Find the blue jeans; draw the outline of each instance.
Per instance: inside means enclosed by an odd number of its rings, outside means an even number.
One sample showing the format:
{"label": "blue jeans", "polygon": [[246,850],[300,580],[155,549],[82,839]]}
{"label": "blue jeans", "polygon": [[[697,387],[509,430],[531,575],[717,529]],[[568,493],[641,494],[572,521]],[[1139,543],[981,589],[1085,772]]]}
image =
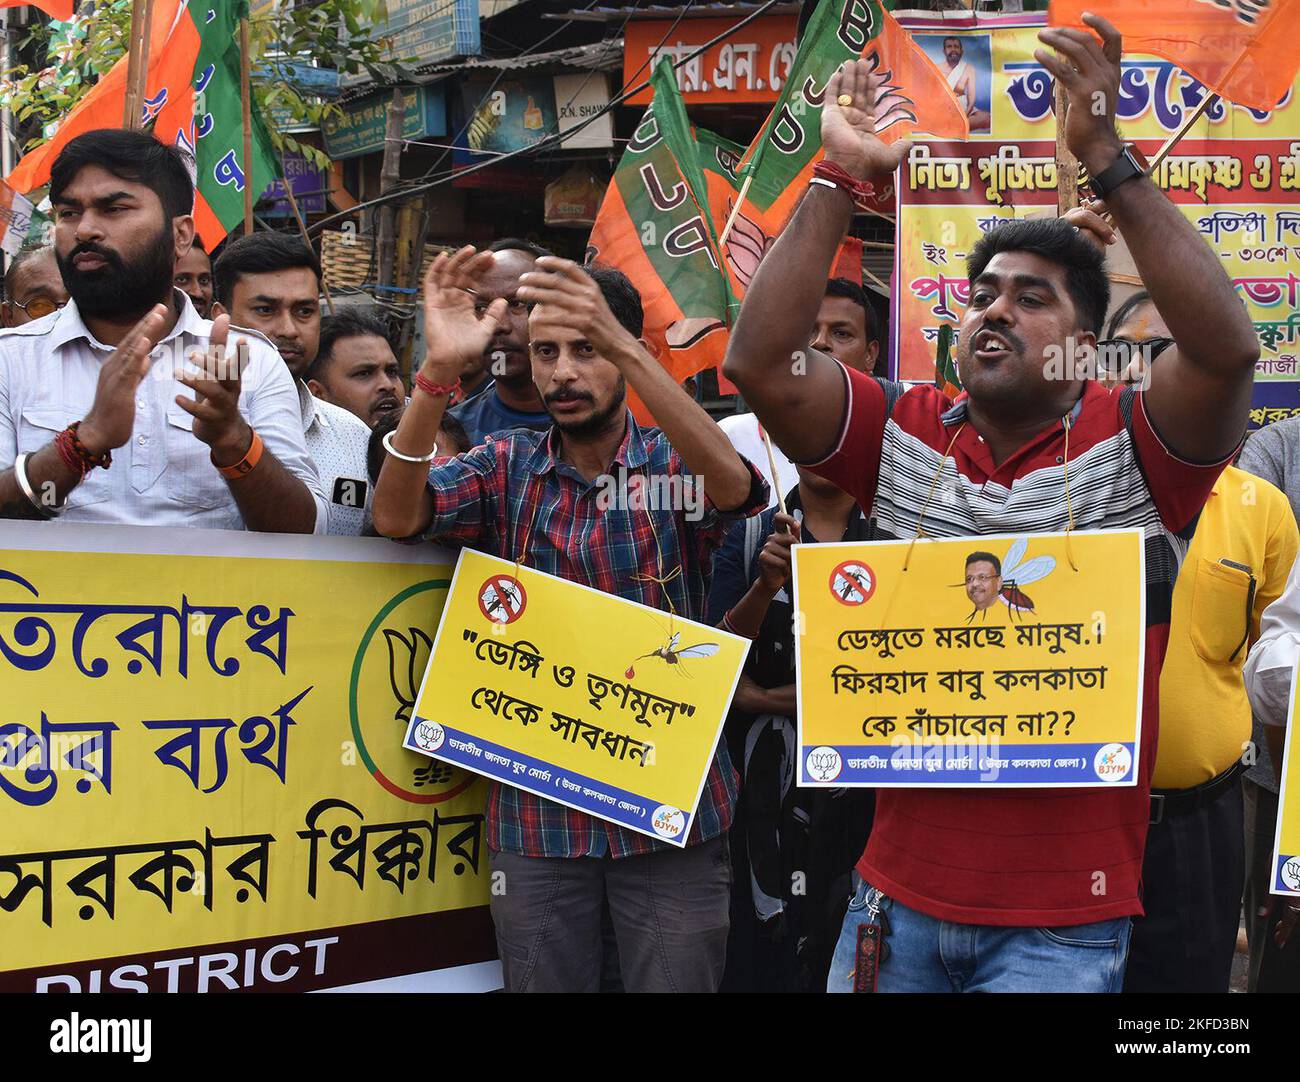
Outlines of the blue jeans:
{"label": "blue jeans", "polygon": [[891,953],[878,969],[877,992],[1073,992],[1118,993],[1122,988],[1131,924],[1129,916],[1077,926],[1047,928],[970,925],[937,920],[887,897],[854,874],[858,886],[846,914],[828,977],[827,992],[853,992],[859,925],[881,922],[873,907],[887,913],[891,931],[884,939]]}

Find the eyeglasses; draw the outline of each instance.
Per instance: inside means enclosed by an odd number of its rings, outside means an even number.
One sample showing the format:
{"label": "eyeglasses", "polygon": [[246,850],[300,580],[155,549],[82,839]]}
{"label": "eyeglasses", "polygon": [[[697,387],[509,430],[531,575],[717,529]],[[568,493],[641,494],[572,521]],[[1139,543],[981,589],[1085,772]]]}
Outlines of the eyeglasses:
{"label": "eyeglasses", "polygon": [[1127,372],[1134,361],[1138,361],[1144,366],[1148,365],[1170,346],[1174,344],[1174,340],[1167,337],[1154,337],[1139,341],[1123,338],[1103,340],[1097,343],[1097,366],[1100,374],[1121,377]]}
{"label": "eyeglasses", "polygon": [[33,320],[42,318],[64,307],[67,302],[57,303],[46,297],[37,297],[26,303],[14,301],[9,302],[15,307],[21,309]]}
{"label": "eyeglasses", "polygon": [[999,576],[994,575],[980,574],[979,575],[967,576],[964,583],[968,586],[977,584],[982,586],[988,584]]}

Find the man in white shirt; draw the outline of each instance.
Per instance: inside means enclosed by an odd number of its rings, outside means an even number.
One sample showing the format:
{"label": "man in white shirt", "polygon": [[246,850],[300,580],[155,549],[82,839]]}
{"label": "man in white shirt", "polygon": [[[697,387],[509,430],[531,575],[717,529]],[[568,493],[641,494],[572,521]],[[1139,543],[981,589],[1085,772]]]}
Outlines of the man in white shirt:
{"label": "man in white shirt", "polygon": [[240,237],[228,242],[214,266],[214,313],[227,313],[239,326],[248,326],[266,335],[277,347],[297,390],[299,415],[307,449],[319,473],[328,506],[328,533],[358,536],[369,528],[372,491],[365,464],[370,428],[349,411],[312,396],[303,378],[317,356],[321,333],[320,265],[310,247],[302,239],[270,231]]}
{"label": "man in white shirt", "polygon": [[[880,355],[881,328],[879,318],[861,286],[844,277],[829,280],[813,332],[812,347],[830,355],[848,367],[870,375],[875,371]],[[776,478],[772,477],[767,452],[764,447],[757,418],[752,412],[721,419],[719,425],[739,454],[757,467],[768,483],[770,494],[769,506],[777,506],[777,488],[784,495],[801,480],[796,468],[775,443],[771,443],[772,457],[776,467]]]}
{"label": "man in white shirt", "polygon": [[308,533],[325,523],[325,502],[292,410],[293,389],[270,345],[258,335],[236,335],[235,349],[227,353],[229,320],[203,321],[172,284],[173,266],[194,240],[193,185],[181,152],[139,132],[97,129],[71,140],[52,165],[50,186],[56,259],[71,301],[61,310],[0,335],[0,517],[65,519],[82,522],[189,526]]}

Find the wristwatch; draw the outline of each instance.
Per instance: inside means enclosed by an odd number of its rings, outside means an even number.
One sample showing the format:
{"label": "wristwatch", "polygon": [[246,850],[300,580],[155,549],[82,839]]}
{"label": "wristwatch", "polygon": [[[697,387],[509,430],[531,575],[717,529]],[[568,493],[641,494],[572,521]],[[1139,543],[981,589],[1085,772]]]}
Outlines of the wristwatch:
{"label": "wristwatch", "polygon": [[1134,144],[1126,143],[1116,161],[1089,180],[1089,185],[1097,198],[1102,200],[1121,184],[1133,178],[1147,173],[1147,163],[1145,158]]}

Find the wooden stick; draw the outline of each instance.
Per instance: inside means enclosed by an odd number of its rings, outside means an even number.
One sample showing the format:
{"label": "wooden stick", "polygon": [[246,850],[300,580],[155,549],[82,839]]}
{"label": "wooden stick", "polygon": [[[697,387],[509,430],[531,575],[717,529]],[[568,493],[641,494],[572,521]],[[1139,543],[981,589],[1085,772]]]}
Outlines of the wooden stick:
{"label": "wooden stick", "polygon": [[891,291],[889,285],[878,277],[864,266],[862,269],[863,274],[873,282],[880,287],[886,296],[890,296]]}
{"label": "wooden stick", "polygon": [[1058,80],[1055,85],[1055,109],[1056,149],[1055,156],[1058,180],[1057,187],[1057,215],[1061,216],[1078,205],[1078,161],[1067,146],[1065,134],[1069,99],[1063,86]]}
{"label": "wooden stick", "polygon": [[746,198],[752,179],[752,174],[745,177],[730,214],[718,241],[719,247],[725,244],[743,203]]}
{"label": "wooden stick", "polygon": [[1148,169],[1148,174],[1153,173],[1173,148],[1186,134],[1190,129],[1205,113],[1212,104],[1220,98],[1217,94],[1207,93],[1195,109],[1191,112],[1177,131],[1170,136],[1149,162]]}
{"label": "wooden stick", "polygon": [[[289,178],[285,176],[284,181],[285,193],[292,212],[297,222],[303,239],[308,248],[312,248],[312,244],[305,222],[293,193]],[[330,315],[336,314],[330,291],[322,270],[321,285],[326,300],[327,310]]]}
{"label": "wooden stick", "polygon": [[772,487],[777,497],[779,513],[787,514],[787,509],[781,489],[772,444],[766,430],[760,424],[759,434],[763,442],[767,455],[772,482]]}
{"label": "wooden stick", "polygon": [[244,233],[249,236],[254,232],[253,195],[252,129],[251,68],[249,23],[247,17],[240,19],[239,31],[240,45],[240,85],[242,112],[243,140],[244,198]]}
{"label": "wooden stick", "polygon": [[154,0],[134,0],[132,5],[127,80],[124,103],[123,127],[129,130],[139,130],[143,125],[143,101],[146,93]]}

